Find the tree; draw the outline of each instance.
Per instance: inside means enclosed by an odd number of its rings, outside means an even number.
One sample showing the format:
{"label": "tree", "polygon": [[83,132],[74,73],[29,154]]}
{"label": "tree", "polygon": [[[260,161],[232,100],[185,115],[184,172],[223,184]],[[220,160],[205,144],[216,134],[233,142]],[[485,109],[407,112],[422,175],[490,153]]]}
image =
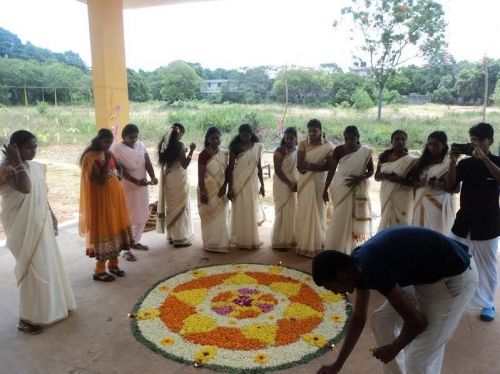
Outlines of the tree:
{"label": "tree", "polygon": [[144,102],[150,99],[151,95],[143,77],[141,74],[131,69],[127,69],[127,76],[128,90],[129,100],[137,102]]}
{"label": "tree", "polygon": [[500,106],[500,78],[499,78],[496,83],[496,86],[493,93],[492,98],[493,101],[496,106]]}
{"label": "tree", "polygon": [[331,87],[330,97],[333,104],[340,104],[343,102],[347,102],[350,104],[354,104],[353,97],[355,91],[359,88],[366,92],[371,90],[371,85],[366,78],[360,76],[356,74],[350,73],[345,73],[343,74],[338,74],[333,77],[332,88]]}
{"label": "tree", "polygon": [[16,35],[12,33],[7,30],[0,27],[0,57],[15,57],[19,55],[23,47],[21,40]]}
{"label": "tree", "polygon": [[357,88],[354,93],[352,97],[353,105],[354,108],[360,111],[364,111],[370,108],[374,105],[372,100],[369,95],[365,90],[361,88]]}
{"label": "tree", "polygon": [[172,101],[187,100],[194,99],[199,91],[199,87],[202,80],[197,74],[193,68],[183,61],[174,61],[161,71],[161,76],[162,86],[160,93],[164,100]]}
{"label": "tree", "polygon": [[292,69],[283,69],[279,71],[274,82],[273,89],[279,101],[284,101],[285,96],[286,84],[288,87],[288,96],[290,102],[301,103],[313,102],[327,99],[333,83],[331,76],[327,72],[319,70],[311,69],[294,68]]}
{"label": "tree", "polygon": [[320,64],[320,69],[325,71],[332,75],[335,74],[339,74],[343,73],[343,71],[341,67],[338,64],[334,63],[324,63]]}
{"label": "tree", "polygon": [[371,71],[374,78],[377,92],[378,113],[377,118],[381,120],[383,93],[388,82],[394,74],[397,67],[410,59],[413,51],[425,58],[429,58],[437,54],[442,48],[444,44],[444,33],[446,25],[444,18],[444,13],[441,5],[433,0],[351,0],[353,5],[342,9],[342,15],[350,15],[363,42],[361,50],[370,63]]}

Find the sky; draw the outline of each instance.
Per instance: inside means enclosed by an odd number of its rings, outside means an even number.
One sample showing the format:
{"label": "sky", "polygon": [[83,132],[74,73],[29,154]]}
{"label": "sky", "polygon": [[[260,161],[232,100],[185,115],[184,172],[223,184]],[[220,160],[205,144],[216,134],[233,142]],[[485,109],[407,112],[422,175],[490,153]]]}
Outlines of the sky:
{"label": "sky", "polygon": [[[125,44],[127,66],[134,69],[152,70],[178,59],[193,62],[198,62],[209,68],[232,68],[271,65],[279,66],[292,65],[315,67],[322,63],[335,62],[345,69],[353,63],[354,43],[350,40],[347,25],[334,30],[332,23],[340,17],[340,10],[350,0],[216,0],[136,9],[124,11]],[[87,6],[76,0],[0,0],[0,26],[18,35],[20,39],[57,52],[72,50],[79,53],[89,67],[91,63]],[[439,0],[443,5],[448,26],[447,31],[448,51],[458,60],[480,61],[485,54],[493,58],[500,58],[500,44],[497,39],[500,34],[500,0]]]}

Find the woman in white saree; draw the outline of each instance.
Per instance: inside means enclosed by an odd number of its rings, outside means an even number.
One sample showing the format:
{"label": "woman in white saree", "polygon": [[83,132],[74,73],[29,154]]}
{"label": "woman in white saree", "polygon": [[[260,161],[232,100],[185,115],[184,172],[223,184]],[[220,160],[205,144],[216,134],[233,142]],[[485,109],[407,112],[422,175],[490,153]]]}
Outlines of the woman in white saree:
{"label": "woman in white saree", "polygon": [[289,248],[294,248],[296,244],[295,224],[297,208],[297,181],[298,177],[297,164],[297,153],[296,149],[297,133],[295,128],[289,127],[284,132],[284,136],[280,146],[274,153],[274,167],[275,173],[273,179],[273,196],[275,208],[275,217],[271,240],[272,248],[285,251]]}
{"label": "woman in white saree", "polygon": [[308,133],[308,138],[299,143],[297,158],[297,167],[299,172],[298,185],[298,214],[300,214],[300,222],[296,225],[297,253],[309,257],[313,257],[317,254],[322,251],[325,243],[326,219],[326,205],[322,198],[322,193],[326,176],[327,162],[331,157],[333,148],[332,144],[324,139],[321,122],[316,119],[312,119],[307,123]]}
{"label": "woman in white saree", "polygon": [[173,123],[169,137],[166,134],[158,146],[159,161],[161,166],[161,174],[157,215],[158,213],[157,232],[162,233],[166,231],[168,242],[175,247],[185,247],[190,246],[193,236],[191,217],[190,213],[189,184],[187,170],[193,155],[196,145],[191,142],[189,154],[186,157],[186,150],[182,142],[180,141],[185,132],[184,126],[179,123]]}
{"label": "woman in white saree", "polygon": [[446,134],[442,131],[435,131],[428,136],[428,140],[422,155],[418,161],[415,167],[411,172],[409,178],[415,188],[415,199],[412,225],[424,227],[435,230],[445,235],[449,235],[454,222],[457,208],[456,201],[454,193],[458,192],[458,188],[451,191],[446,188],[446,178],[449,166],[447,138]]}
{"label": "woman in white saree", "polygon": [[225,193],[219,193],[225,190],[225,171],[227,167],[228,159],[228,153],[219,149],[221,133],[217,127],[208,127],[205,137],[205,148],[200,154],[198,158],[198,205],[201,224],[203,247],[205,251],[229,253],[229,244],[228,219],[227,215],[228,211],[227,200]]}
{"label": "woman in white saree", "polygon": [[417,161],[417,158],[409,155],[406,146],[407,134],[402,130],[397,130],[392,133],[391,138],[392,148],[387,150],[380,154],[375,177],[376,181],[381,181],[380,195],[381,213],[381,217],[378,229],[379,232],[388,227],[399,225],[411,225],[413,213],[413,188],[403,183],[406,177]]}
{"label": "woman in white saree", "polygon": [[56,230],[56,222],[50,209],[47,198],[48,189],[45,180],[45,165],[32,161],[36,154],[37,142],[35,136],[27,131],[21,130],[12,134],[9,145],[3,150],[7,157],[2,166],[8,166],[11,172],[7,177],[4,185],[0,187],[0,195],[2,199],[0,218],[7,237],[6,246],[16,258],[15,274],[20,293],[19,319],[18,330],[32,334],[37,334],[43,331],[41,325],[47,325],[68,317],[69,312],[76,309],[76,303],[63,264],[55,234]]}
{"label": "woman in white saree", "polygon": [[[130,220],[132,233],[134,241],[131,248],[142,250],[149,250],[147,246],[140,243],[146,222],[149,218],[149,202],[148,185],[156,185],[158,182],[147,151],[143,143],[138,140],[139,134],[139,130],[137,126],[133,124],[127,124],[122,131],[122,142],[113,143],[110,150],[122,167],[123,177],[121,181],[127,204]],[[151,181],[146,181],[146,172],[150,175]]]}
{"label": "woman in white saree", "polygon": [[325,248],[338,250],[350,254],[356,245],[360,244],[370,237],[372,229],[371,225],[372,221],[370,200],[368,190],[368,179],[373,175],[374,169],[371,149],[360,144],[359,140],[360,136],[358,129],[354,126],[348,126],[344,131],[345,144],[336,147],[329,163],[329,170],[323,193],[324,200],[328,202],[328,188],[333,178],[332,196],[333,216],[327,231]]}
{"label": "woman in white saree", "polygon": [[263,145],[257,141],[258,139],[250,125],[244,124],[239,127],[239,134],[234,138],[230,144],[230,153],[229,164],[226,173],[228,186],[227,197],[232,201],[231,222],[231,243],[242,249],[258,249],[262,244],[259,238],[258,227],[265,219],[258,194],[265,195],[264,185],[261,164],[261,157],[263,150]]}

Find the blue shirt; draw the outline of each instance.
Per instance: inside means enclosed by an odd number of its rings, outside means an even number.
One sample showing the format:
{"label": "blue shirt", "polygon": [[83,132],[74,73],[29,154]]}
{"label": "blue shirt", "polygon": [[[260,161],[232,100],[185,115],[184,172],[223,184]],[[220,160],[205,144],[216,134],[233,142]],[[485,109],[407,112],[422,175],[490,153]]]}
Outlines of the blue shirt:
{"label": "blue shirt", "polygon": [[428,284],[433,283],[443,278],[457,275],[463,273],[470,265],[470,257],[468,251],[468,247],[435,231],[418,227],[394,227],[380,232],[365,243],[355,249],[351,255],[360,272],[360,277],[356,286],[360,289],[375,289],[386,296],[396,285],[403,287],[411,285]]}

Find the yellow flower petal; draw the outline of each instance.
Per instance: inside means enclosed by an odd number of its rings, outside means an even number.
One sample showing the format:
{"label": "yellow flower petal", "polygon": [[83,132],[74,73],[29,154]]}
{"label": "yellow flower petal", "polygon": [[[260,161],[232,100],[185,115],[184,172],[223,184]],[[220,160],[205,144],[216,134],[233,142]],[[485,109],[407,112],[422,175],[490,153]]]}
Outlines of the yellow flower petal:
{"label": "yellow flower petal", "polygon": [[229,285],[238,285],[253,284],[257,284],[258,282],[256,279],[248,275],[243,272],[238,272],[237,274],[224,280],[224,284]]}
{"label": "yellow flower petal", "polygon": [[286,295],[287,296],[293,296],[297,295],[300,291],[301,285],[300,283],[286,282],[275,282],[270,284],[269,288],[276,292],[279,292]]}
{"label": "yellow flower petal", "polygon": [[208,332],[214,330],[217,326],[217,322],[212,318],[200,315],[193,314],[186,318],[183,323],[180,333],[182,335],[193,333],[197,333]]}
{"label": "yellow flower petal", "polygon": [[158,318],[160,315],[160,311],[157,309],[146,309],[139,311],[136,315],[136,319],[139,320],[148,320]]}
{"label": "yellow flower petal", "polygon": [[313,317],[317,317],[321,318],[323,314],[319,312],[308,306],[304,304],[298,303],[290,303],[285,309],[283,316],[288,319],[294,318],[300,320],[301,320]]}
{"label": "yellow flower petal", "polygon": [[345,297],[341,294],[337,294],[330,292],[324,292],[320,294],[320,295],[323,301],[327,302],[328,303],[335,303],[343,300],[344,298]]}
{"label": "yellow flower petal", "polygon": [[283,271],[283,267],[279,266],[270,266],[268,272],[272,274],[281,274]]}
{"label": "yellow flower petal", "polygon": [[217,349],[213,346],[203,346],[202,348],[195,353],[195,360],[200,362],[202,363],[206,363],[214,359],[217,354]]}
{"label": "yellow flower petal", "polygon": [[169,337],[164,337],[166,338],[163,338],[160,342],[161,345],[166,346],[170,346],[174,344],[175,342],[175,340],[174,339]]}
{"label": "yellow flower petal", "polygon": [[269,360],[269,359],[268,355],[264,354],[258,354],[253,357],[254,362],[260,364],[264,364],[268,362]]}
{"label": "yellow flower petal", "polygon": [[322,335],[318,334],[306,334],[302,336],[302,339],[307,343],[312,346],[320,348],[326,346],[328,342],[326,338]]}
{"label": "yellow flower petal", "polygon": [[277,331],[277,326],[270,324],[254,324],[245,327],[241,330],[244,336],[250,339],[255,339],[263,342],[269,345],[273,345],[275,343],[275,339]]}
{"label": "yellow flower petal", "polygon": [[196,306],[204,302],[206,298],[208,293],[208,289],[202,288],[196,289],[176,292],[171,294],[181,301],[191,306]]}

